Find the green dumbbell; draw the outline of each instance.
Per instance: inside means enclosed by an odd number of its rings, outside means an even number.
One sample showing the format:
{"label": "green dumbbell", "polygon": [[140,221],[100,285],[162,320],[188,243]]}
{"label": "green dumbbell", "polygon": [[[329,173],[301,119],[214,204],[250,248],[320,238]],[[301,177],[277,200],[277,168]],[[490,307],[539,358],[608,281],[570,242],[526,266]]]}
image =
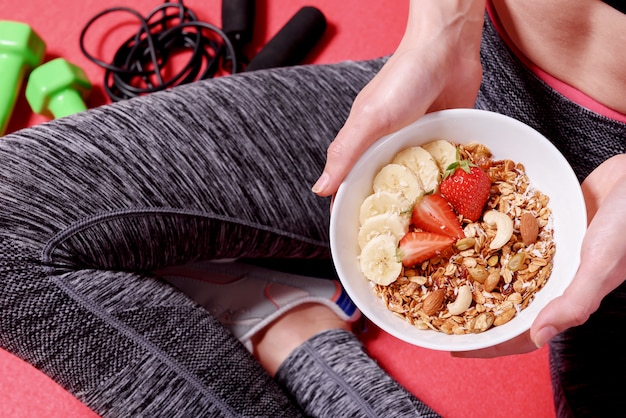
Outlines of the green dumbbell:
{"label": "green dumbbell", "polygon": [[0,21],[0,136],[4,135],[24,79],[31,70],[40,64],[45,53],[45,43],[34,31],[31,27],[23,23],[11,21]]}
{"label": "green dumbbell", "polygon": [[42,65],[33,70],[29,77],[25,92],[27,100],[35,113],[59,118],[86,110],[85,100],[91,89],[91,84],[83,70],[77,66],[61,58],[57,58]]}

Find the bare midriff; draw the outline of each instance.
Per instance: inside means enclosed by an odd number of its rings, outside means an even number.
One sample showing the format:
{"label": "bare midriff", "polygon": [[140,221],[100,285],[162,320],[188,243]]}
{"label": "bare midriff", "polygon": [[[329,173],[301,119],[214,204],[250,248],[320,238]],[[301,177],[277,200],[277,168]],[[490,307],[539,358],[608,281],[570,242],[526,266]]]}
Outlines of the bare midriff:
{"label": "bare midriff", "polygon": [[620,113],[626,114],[626,55],[624,51],[626,44],[626,15],[598,0],[492,0],[492,6],[504,30],[514,45],[528,60],[551,76],[575,88],[603,105]]}

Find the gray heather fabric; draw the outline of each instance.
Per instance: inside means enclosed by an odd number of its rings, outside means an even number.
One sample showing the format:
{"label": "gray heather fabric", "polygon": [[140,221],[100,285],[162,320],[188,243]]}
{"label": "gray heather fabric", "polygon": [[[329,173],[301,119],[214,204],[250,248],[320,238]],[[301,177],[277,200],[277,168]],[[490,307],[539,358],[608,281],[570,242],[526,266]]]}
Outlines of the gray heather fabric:
{"label": "gray heather fabric", "polygon": [[[481,54],[484,70],[484,79],[477,102],[477,107],[495,111],[514,117],[537,129],[553,142],[567,158],[581,181],[601,162],[612,156],[626,152],[626,125],[606,118],[579,106],[548,87],[517,60],[498,36],[491,23],[487,22],[484,34]],[[566,331],[553,340],[550,345],[552,377],[556,409],[559,417],[613,417],[617,412],[626,410],[626,399],[623,395],[623,389],[626,385],[626,342],[623,337],[623,329],[626,322],[626,282],[606,297],[598,311],[583,325]]]}
{"label": "gray heather fabric", "polygon": [[[107,106],[17,132],[0,139],[0,345],[40,369],[103,417],[301,417],[301,409],[261,368],[244,347],[209,314],[167,284],[154,278],[149,271],[202,259],[249,257],[328,259],[328,199],[317,198],[309,189],[323,168],[326,147],[344,121],[354,96],[377,71],[382,61],[314,67],[298,67],[221,78]],[[355,369],[360,378],[369,379],[384,392],[405,398],[409,395],[384,379],[380,369],[367,376]],[[354,395],[349,389],[339,393],[335,390],[320,397],[323,408],[333,407],[333,400]],[[302,406],[312,412],[316,405]]]}
{"label": "gray heather fabric", "polygon": [[[342,330],[334,330],[319,334],[308,341],[292,353],[280,367],[276,376],[277,381],[285,386],[299,404],[305,408],[305,413],[315,416],[332,418],[341,417],[365,418],[386,417],[414,417],[433,418],[439,416],[431,408],[420,402],[390,377],[382,371],[375,361],[367,356],[361,343],[353,334]],[[350,396],[335,397],[330,403],[325,394],[349,392]],[[293,379],[292,376],[307,375],[308,379]],[[375,383],[369,376],[378,376],[381,380]]]}

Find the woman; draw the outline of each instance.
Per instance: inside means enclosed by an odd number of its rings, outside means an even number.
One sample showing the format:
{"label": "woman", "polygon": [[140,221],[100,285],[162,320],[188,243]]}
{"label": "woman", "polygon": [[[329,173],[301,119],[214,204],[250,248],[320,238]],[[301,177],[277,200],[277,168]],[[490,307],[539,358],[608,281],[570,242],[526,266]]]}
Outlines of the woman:
{"label": "woman", "polygon": [[[162,279],[181,287],[171,269],[201,260],[229,258],[258,258],[328,259],[328,202],[307,190],[324,166],[324,152],[334,136],[324,174],[313,190],[322,195],[331,195],[355,159],[374,139],[413,121],[426,112],[448,107],[476,106],[510,114],[544,130],[533,118],[551,109],[552,101],[536,109],[523,103],[557,96],[508,51],[490,19],[484,22],[484,1],[412,1],[406,37],[390,60],[270,70],[202,82],[97,109],[9,135],[0,142],[0,223],[0,345],[41,369],[102,416],[432,416],[436,414],[386,376],[362,350],[347,321],[355,318],[323,303],[305,303],[314,291],[306,279],[234,264],[200,264],[215,290],[204,310]],[[624,249],[616,238],[596,230],[615,218],[618,206],[606,204],[623,198],[619,182],[600,181],[610,165],[624,167],[609,157],[623,152],[624,122],[583,111],[589,130],[582,132],[591,138],[612,129],[611,140],[596,159],[576,166],[581,179],[594,169],[587,183],[588,206],[598,205],[585,242],[614,250],[590,283],[583,266],[597,261],[584,257],[577,280],[563,300],[575,299],[581,287],[601,287],[575,315],[554,322],[559,302],[548,307],[533,328],[533,341],[541,346],[554,332],[584,321],[605,294],[622,281]],[[268,283],[291,284],[283,294],[295,299],[296,309],[264,311],[266,321],[252,333],[239,330],[240,321],[229,321],[224,300],[242,301],[220,286],[231,281],[265,289]],[[563,333],[554,342],[555,376],[569,378],[569,348],[583,347]],[[516,6],[499,1],[493,9],[505,25]],[[537,83],[534,94],[507,84],[510,79]],[[393,80],[413,83],[412,97],[401,96]],[[583,397],[571,410],[581,412],[595,405]],[[381,115],[376,107],[386,108],[386,98],[400,105]],[[558,144],[570,139],[561,133],[550,138]],[[618,339],[612,340],[601,347],[613,349]],[[613,326],[614,315],[599,321]],[[556,97],[574,110],[576,103]],[[263,295],[249,303],[262,306]],[[305,266],[296,273],[312,275]],[[235,339],[238,335],[254,355]],[[569,154],[570,162],[577,163],[577,155]],[[607,166],[594,167],[607,158]]]}

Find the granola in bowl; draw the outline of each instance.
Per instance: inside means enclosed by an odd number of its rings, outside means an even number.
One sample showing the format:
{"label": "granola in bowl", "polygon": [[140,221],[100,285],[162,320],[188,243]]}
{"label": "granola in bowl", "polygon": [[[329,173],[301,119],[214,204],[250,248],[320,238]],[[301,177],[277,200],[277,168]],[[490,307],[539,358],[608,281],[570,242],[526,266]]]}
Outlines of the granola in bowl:
{"label": "granola in bowl", "polygon": [[[436,255],[416,264],[403,265],[397,279],[387,284],[372,283],[375,292],[384,302],[386,307],[396,315],[422,330],[430,329],[448,334],[479,333],[508,322],[529,304],[550,277],[555,248],[551,210],[549,206],[549,197],[532,185],[523,165],[508,159],[496,161],[487,147],[477,142],[456,146],[461,160],[468,161],[486,173],[489,179],[489,192],[485,203],[481,204],[481,212],[489,215],[473,220],[455,213],[464,233],[445,249],[438,251]],[[421,229],[409,221],[408,232]]]}

